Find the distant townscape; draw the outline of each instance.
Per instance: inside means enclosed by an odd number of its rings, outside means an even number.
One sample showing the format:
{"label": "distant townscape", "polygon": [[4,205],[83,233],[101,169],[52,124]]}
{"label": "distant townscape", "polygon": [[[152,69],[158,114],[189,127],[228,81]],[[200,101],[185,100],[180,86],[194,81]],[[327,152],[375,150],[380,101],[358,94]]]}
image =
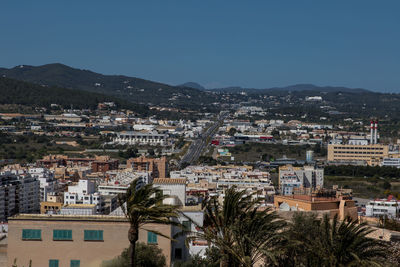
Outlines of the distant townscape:
{"label": "distant townscape", "polygon": [[22,65],[9,69],[0,69],[0,222],[0,266],[60,267],[177,266],[351,266],[371,264],[379,266],[400,266],[400,95],[337,87],[321,87],[304,84],[279,88],[253,89],[235,87],[208,89],[192,82],[174,86],[131,77],[103,75],[58,64],[51,64],[37,67]]}

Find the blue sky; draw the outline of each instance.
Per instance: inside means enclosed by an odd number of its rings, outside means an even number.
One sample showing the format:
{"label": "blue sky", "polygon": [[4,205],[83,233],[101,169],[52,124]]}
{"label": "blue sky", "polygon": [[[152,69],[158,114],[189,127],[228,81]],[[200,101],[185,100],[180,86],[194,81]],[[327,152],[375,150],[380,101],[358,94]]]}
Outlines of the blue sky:
{"label": "blue sky", "polygon": [[208,87],[233,86],[264,88],[302,83],[366,88],[374,90],[400,92],[400,1],[337,0],[333,1],[308,0],[278,1],[209,1],[205,0],[115,1],[10,1],[1,2],[0,13],[1,36],[0,41],[0,67],[12,67],[20,64],[37,65],[57,62],[106,74],[123,74],[173,84],[194,81]]}

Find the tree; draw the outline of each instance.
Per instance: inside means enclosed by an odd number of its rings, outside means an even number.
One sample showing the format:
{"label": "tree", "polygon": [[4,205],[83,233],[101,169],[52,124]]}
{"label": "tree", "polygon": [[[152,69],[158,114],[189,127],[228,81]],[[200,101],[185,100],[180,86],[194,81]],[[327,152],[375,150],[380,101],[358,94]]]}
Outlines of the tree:
{"label": "tree", "polygon": [[[152,245],[148,245],[144,243],[138,243],[135,249],[136,258],[135,256],[136,266],[141,267],[162,267],[166,266],[166,259],[162,252],[162,250],[156,246]],[[129,249],[125,249],[121,254],[121,255],[115,258],[110,261],[103,262],[101,267],[129,267],[130,261],[129,253]]]}
{"label": "tree", "polygon": [[[135,257],[136,253],[135,247],[139,236],[139,229],[143,228],[146,224],[151,223],[177,225],[181,225],[173,221],[173,219],[178,217],[178,211],[176,206],[163,204],[163,200],[168,196],[163,194],[159,189],[154,188],[152,184],[148,184],[144,185],[139,179],[135,179],[130,185],[126,194],[120,195],[119,200],[121,206],[130,224],[130,228],[128,233],[128,237],[130,244],[130,266],[135,267],[136,265]],[[151,228],[151,232],[167,238],[171,237],[166,236]]]}
{"label": "tree", "polygon": [[228,133],[230,136],[234,136],[236,134],[234,133],[238,133],[237,132],[236,128],[230,128]]}
{"label": "tree", "polygon": [[385,180],[382,186],[383,188],[383,189],[387,190],[391,189],[391,183],[386,180]]}
{"label": "tree", "polygon": [[260,206],[261,200],[255,197],[256,193],[249,194],[244,190],[238,192],[236,187],[232,187],[225,192],[224,202],[221,205],[216,197],[212,197],[206,200],[204,204],[204,226],[196,225],[202,230],[193,234],[189,239],[200,239],[208,241],[211,245],[218,249],[221,258],[220,263],[220,267],[231,266],[253,266],[255,262],[261,259],[268,259],[275,251],[275,241],[278,240],[279,230],[284,224],[277,219],[277,215],[270,210],[258,211]]}
{"label": "tree", "polygon": [[279,260],[279,265],[300,266],[320,266],[324,267],[339,266],[381,266],[381,262],[386,255],[386,245],[381,241],[366,237],[370,233],[374,231],[365,224],[359,224],[349,218],[343,221],[339,221],[337,215],[331,220],[327,214],[322,220],[317,219],[315,215],[297,215],[293,218],[293,222],[286,234],[287,238],[281,249],[283,252]]}
{"label": "tree", "polygon": [[269,208],[262,211],[258,211],[259,206],[256,205],[240,216],[238,222],[233,229],[235,240],[234,252],[235,256],[242,266],[251,267],[256,265],[256,263],[261,261],[268,262],[273,261],[276,253],[276,249],[282,240],[282,238],[279,232],[285,224],[283,221],[278,218],[278,215]]}

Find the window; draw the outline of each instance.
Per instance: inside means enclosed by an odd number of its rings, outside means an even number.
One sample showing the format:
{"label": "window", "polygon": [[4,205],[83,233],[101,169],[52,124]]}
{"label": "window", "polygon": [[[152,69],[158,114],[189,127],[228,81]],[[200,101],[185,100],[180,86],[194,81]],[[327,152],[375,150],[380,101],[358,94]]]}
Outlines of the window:
{"label": "window", "polygon": [[41,240],[41,230],[39,229],[23,229],[22,232],[22,239],[25,240]]}
{"label": "window", "polygon": [[148,239],[147,243],[150,244],[157,244],[157,234],[156,234],[152,232],[148,231]]}
{"label": "window", "polygon": [[72,239],[72,230],[60,230],[57,229],[53,230],[53,240],[60,241],[71,241]]}
{"label": "window", "polygon": [[191,229],[191,222],[189,221],[183,221],[182,225],[183,223],[183,229],[186,231],[190,231]]}
{"label": "window", "polygon": [[182,249],[180,248],[175,248],[175,259],[182,259]]}
{"label": "window", "polygon": [[49,267],[59,267],[59,260],[51,259],[49,261]]}
{"label": "window", "polygon": [[80,260],[71,260],[70,263],[70,267],[80,267]]}
{"label": "window", "polygon": [[103,230],[84,230],[84,240],[87,241],[103,241]]}

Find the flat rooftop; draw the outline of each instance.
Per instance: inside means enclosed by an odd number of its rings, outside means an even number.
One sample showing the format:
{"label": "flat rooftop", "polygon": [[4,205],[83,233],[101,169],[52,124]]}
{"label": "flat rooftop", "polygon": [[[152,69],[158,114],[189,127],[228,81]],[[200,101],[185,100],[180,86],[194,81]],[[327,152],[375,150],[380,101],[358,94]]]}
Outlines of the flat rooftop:
{"label": "flat rooftop", "polygon": [[9,221],[17,221],[21,220],[34,221],[88,221],[109,222],[127,222],[127,218],[124,216],[120,216],[98,215],[66,215],[40,214],[19,214],[8,218]]}
{"label": "flat rooftop", "polygon": [[312,203],[321,202],[335,202],[340,201],[340,199],[335,197],[319,197],[307,195],[296,195],[288,196],[278,195],[274,197],[277,198],[278,198],[290,200],[297,200],[307,202],[314,202]]}

